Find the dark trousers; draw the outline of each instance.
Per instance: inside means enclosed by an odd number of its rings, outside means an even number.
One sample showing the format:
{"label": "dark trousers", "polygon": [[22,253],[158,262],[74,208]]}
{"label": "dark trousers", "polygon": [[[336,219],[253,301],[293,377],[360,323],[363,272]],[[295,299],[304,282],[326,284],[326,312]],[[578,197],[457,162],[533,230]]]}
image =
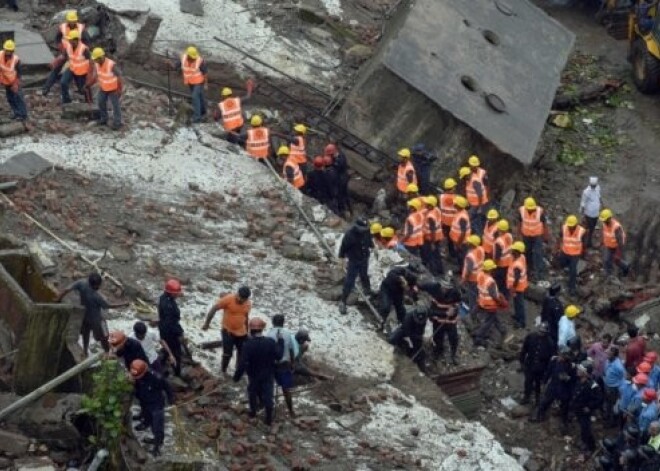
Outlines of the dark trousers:
{"label": "dark trousers", "polygon": [[524,397],[528,401],[533,391],[535,396],[535,404],[538,406],[540,403],[540,399],[541,387],[545,372],[543,371],[535,371],[530,368],[525,368],[524,373]]}
{"label": "dark trousers", "polygon": [[456,251],[454,245],[449,237],[451,227],[443,224],[441,227],[444,237],[447,242],[447,244],[448,256],[453,259],[457,258],[456,257]]}
{"label": "dark trousers", "polygon": [[393,331],[388,340],[389,343],[401,349],[409,357],[410,357],[420,370],[425,371],[425,366],[426,354],[423,348],[423,336],[409,336],[410,343],[406,340],[406,333],[401,326],[394,331]]}
{"label": "dark trousers", "polygon": [[586,234],[586,247],[591,248],[593,245],[593,240],[592,242],[594,232],[598,222],[598,217],[591,217],[585,216]]}
{"label": "dark trousers", "polygon": [[241,360],[241,356],[243,344],[247,339],[247,335],[243,336],[235,336],[223,328],[221,335],[223,344],[223,355],[221,368],[223,373],[225,373],[232,357],[234,349],[235,349],[237,353],[236,363],[237,367]]}
{"label": "dark trousers", "polygon": [[450,348],[450,352],[452,359],[456,357],[459,339],[458,331],[456,323],[438,323],[432,322],[433,329],[434,354],[438,356],[444,355],[444,339],[446,335]]}
{"label": "dark trousers", "polygon": [[581,440],[587,450],[591,452],[595,450],[595,440],[592,432],[591,415],[589,414],[581,413],[576,415],[580,430],[580,434]]}
{"label": "dark trousers", "polygon": [[579,259],[579,256],[571,256],[566,254],[562,252],[559,259],[561,264],[562,268],[568,268],[569,273],[569,277],[568,284],[569,293],[573,295],[576,294],[577,284],[577,267]]}
{"label": "dark trousers", "polygon": [[23,121],[27,120],[28,115],[25,100],[21,89],[19,88],[18,92],[11,91],[11,87],[5,85],[6,98],[15,119],[18,119]]}
{"label": "dark trousers", "polygon": [[141,405],[142,415],[145,425],[150,427],[154,436],[154,444],[158,447],[162,446],[164,439],[164,409],[160,408],[146,407]]}
{"label": "dark trousers", "polygon": [[509,298],[509,291],[506,284],[507,274],[507,267],[496,267],[494,274],[494,279],[496,282],[499,291],[504,297]]}
{"label": "dark trousers", "polygon": [[347,273],[344,282],[341,301],[345,303],[354,287],[357,279],[359,277],[363,289],[370,292],[370,282],[368,274],[368,258],[363,260],[355,260],[349,259],[347,266]]}
{"label": "dark trousers", "polygon": [[449,242],[453,247],[453,249],[458,269],[461,270],[463,266],[465,257],[467,253],[467,248],[466,244],[458,245],[451,241]]}
{"label": "dark trousers", "polygon": [[88,322],[90,321],[84,320],[83,321],[80,332],[82,337],[84,353],[87,355],[90,338],[90,334],[92,334],[94,339],[101,344],[105,352],[110,352],[110,346],[108,340],[108,331],[106,322],[103,320]]}
{"label": "dark trousers", "polygon": [[568,424],[570,398],[565,399],[558,397],[555,390],[551,387],[548,387],[544,395],[539,407],[538,412],[539,418],[542,419],[547,411],[557,399],[560,403],[560,415],[562,422],[562,424],[565,428]]}
{"label": "dark trousers", "polygon": [[536,281],[542,280],[545,275],[545,262],[543,256],[543,236],[538,236],[536,237],[523,237],[523,242],[525,243],[526,251],[526,258],[531,269],[530,272],[533,273]]}
{"label": "dark trousers", "polygon": [[205,95],[204,90],[204,84],[199,84],[197,85],[192,85],[189,87],[192,95],[192,101],[193,113],[192,122],[197,123],[201,122],[202,118],[207,115],[207,107]]}
{"label": "dark trousers", "polygon": [[393,296],[388,290],[381,287],[379,294],[380,299],[379,312],[385,323],[393,305],[394,307],[399,324],[402,324],[406,313],[403,296]]}
{"label": "dark trousers", "polygon": [[116,92],[106,92],[99,90],[97,97],[97,103],[100,112],[99,119],[99,123],[107,123],[108,119],[107,102],[110,101],[113,112],[113,127],[120,127],[122,123],[122,117],[119,99],[119,94]]}
{"label": "dark trousers", "polygon": [[405,248],[410,254],[421,258],[421,247],[423,246],[409,246],[404,244]]}
{"label": "dark trousers", "polygon": [[47,94],[60,77],[61,72],[65,62],[63,61],[59,63],[58,62],[57,66],[52,69],[47,78],[43,88],[43,94]]}
{"label": "dark trousers", "polygon": [[514,293],[513,299],[514,309],[514,320],[517,326],[525,328],[526,323],[526,317],[525,306],[524,293]]}
{"label": "dark trousers", "polygon": [[62,75],[61,82],[60,81],[61,89],[61,97],[63,105],[72,101],[70,95],[69,88],[71,81],[74,81],[79,92],[83,94],[84,87],[86,83],[87,75],[74,75],[70,70],[66,70]]}
{"label": "dark trousers", "polygon": [[485,225],[486,219],[486,215],[485,211],[487,210],[485,205],[482,206],[470,208],[469,212],[471,232],[477,235],[482,236]]}
{"label": "dark trousers", "polygon": [[442,275],[444,271],[443,266],[439,243],[426,241],[421,249],[421,258],[424,265],[428,268],[432,275],[437,276]]}
{"label": "dark trousers", "polygon": [[497,312],[491,312],[478,308],[477,312],[480,324],[474,335],[476,345],[485,345],[490,335],[493,328],[495,328],[500,334],[499,346],[502,344],[506,334],[506,328],[502,323]]}
{"label": "dark trousers", "polygon": [[173,368],[176,376],[181,376],[181,366],[182,352],[181,337],[179,334],[175,334],[167,332],[165,333],[161,332],[160,335],[162,340],[166,342],[170,349],[174,357],[176,364]]}
{"label": "dark trousers", "polygon": [[271,377],[256,379],[257,380],[249,379],[247,391],[248,391],[248,396],[250,412],[250,417],[255,417],[259,404],[264,406],[266,415],[265,420],[266,424],[271,425],[273,418],[273,414],[274,400],[273,396],[274,392],[274,379],[271,375]]}
{"label": "dark trousers", "polygon": [[623,259],[623,255],[621,250],[617,248],[613,249],[605,247],[603,256],[604,260],[605,270],[607,275],[611,275],[613,270],[613,266],[616,265],[621,271],[622,276],[627,276],[629,268],[628,263]]}
{"label": "dark trousers", "polygon": [[603,418],[606,424],[610,426],[614,424],[614,406],[618,400],[619,392],[618,388],[605,386],[604,389],[604,405]]}
{"label": "dark trousers", "polygon": [[478,288],[476,282],[467,281],[465,286],[466,288],[467,300],[469,311],[471,321],[476,322],[477,320],[477,312],[478,308],[477,304],[478,294]]}
{"label": "dark trousers", "polygon": [[337,208],[340,213],[347,211],[352,212],[351,204],[349,194],[348,187],[349,179],[348,175],[339,175],[338,179],[337,196]]}

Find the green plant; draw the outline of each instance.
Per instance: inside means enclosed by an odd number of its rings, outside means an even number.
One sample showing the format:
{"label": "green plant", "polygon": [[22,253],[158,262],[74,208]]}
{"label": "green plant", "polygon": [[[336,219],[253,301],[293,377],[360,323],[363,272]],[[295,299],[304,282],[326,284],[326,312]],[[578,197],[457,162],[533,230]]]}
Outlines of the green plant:
{"label": "green plant", "polygon": [[564,143],[560,152],[557,158],[559,162],[566,164],[575,166],[579,166],[583,165],[586,161],[587,157],[585,152],[581,149],[570,143]]}
{"label": "green plant", "polygon": [[119,451],[119,441],[125,430],[123,420],[128,404],[127,400],[132,389],[132,385],[127,376],[126,372],[116,360],[104,360],[92,376],[93,384],[91,395],[83,395],[82,404],[83,408],[81,412],[87,414],[93,419],[95,434],[89,437],[89,441],[100,448],[107,448],[111,456],[117,456]]}

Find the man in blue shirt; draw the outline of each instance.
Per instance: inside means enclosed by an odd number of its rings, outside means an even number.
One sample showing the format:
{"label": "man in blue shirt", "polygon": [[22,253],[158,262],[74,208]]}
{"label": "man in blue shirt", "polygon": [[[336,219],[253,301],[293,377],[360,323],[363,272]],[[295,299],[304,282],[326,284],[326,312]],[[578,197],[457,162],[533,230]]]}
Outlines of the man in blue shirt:
{"label": "man in blue shirt", "polygon": [[647,442],[649,437],[648,431],[650,424],[658,418],[658,411],[657,394],[655,390],[650,388],[647,388],[642,391],[642,405],[638,420],[638,425],[642,438],[642,443]]}
{"label": "man in blue shirt", "polygon": [[613,426],[613,409],[619,395],[619,388],[625,381],[625,370],[623,363],[619,357],[619,349],[612,345],[607,352],[607,358],[603,380],[605,389],[604,394],[604,420],[609,426]]}
{"label": "man in blue shirt", "polygon": [[285,317],[281,314],[276,314],[272,320],[273,327],[267,332],[266,336],[276,341],[283,340],[284,348],[282,355],[276,365],[275,381],[282,389],[288,411],[291,417],[295,417],[293,406],[291,391],[293,387],[293,382],[294,360],[298,357],[299,351],[299,346],[292,332],[284,327]]}
{"label": "man in blue shirt", "polygon": [[626,379],[620,384],[619,389],[619,398],[615,407],[615,414],[618,416],[621,423],[621,427],[625,425],[626,417],[625,413],[637,391],[630,378],[629,373],[626,373]]}

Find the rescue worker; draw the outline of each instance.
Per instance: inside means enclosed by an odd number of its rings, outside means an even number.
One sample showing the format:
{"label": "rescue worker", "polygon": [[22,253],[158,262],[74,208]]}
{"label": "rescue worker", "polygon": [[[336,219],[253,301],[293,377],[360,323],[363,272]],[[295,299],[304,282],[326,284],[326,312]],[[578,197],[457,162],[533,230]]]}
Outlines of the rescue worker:
{"label": "rescue worker", "polygon": [[645,385],[648,380],[649,379],[642,374],[638,374],[632,377],[628,371],[626,374],[626,378],[621,384],[619,388],[618,402],[616,403],[615,410],[615,414],[620,422],[621,428],[627,424],[633,424],[634,422],[628,420],[628,411],[631,404],[639,392]]}
{"label": "rescue worker", "polygon": [[560,405],[561,430],[564,434],[568,427],[569,409],[575,375],[574,369],[570,359],[570,349],[566,346],[559,347],[559,354],[551,359],[550,363],[545,375],[544,382],[546,385],[544,394],[535,416],[530,418],[530,422],[541,422],[545,420],[547,411],[555,401],[559,401]]}
{"label": "rescue worker", "polygon": [[568,288],[570,296],[577,296],[577,267],[579,259],[583,256],[586,245],[586,230],[578,224],[578,218],[574,215],[569,215],[566,219],[560,231],[560,242],[561,246],[560,261],[563,268],[568,268],[569,274]]}
{"label": "rescue worker", "polygon": [[380,235],[381,242],[385,248],[390,249],[397,249],[399,245],[399,242],[395,232],[394,228],[390,227],[386,227],[381,230]]}
{"label": "rescue worker", "polygon": [[[78,14],[74,9],[66,13],[65,22],[60,25],[55,37],[55,47],[60,53],[64,53],[67,49],[69,45],[69,34],[73,31],[77,31],[81,42],[87,46],[91,46],[91,40],[84,24],[79,21]],[[42,90],[42,96],[47,96],[53,86],[59,77],[66,62],[66,58],[62,55],[54,60],[51,64],[52,69],[47,78]]]}
{"label": "rescue worker", "polygon": [[499,318],[498,309],[507,306],[506,301],[498,291],[496,282],[491,275],[496,267],[496,265],[492,259],[488,259],[483,262],[483,268],[477,277],[478,297],[477,302],[479,315],[481,324],[474,334],[475,345],[484,347],[493,327],[499,331],[500,337],[499,346],[501,347],[505,338],[506,333],[506,329]]}
{"label": "rescue worker", "polygon": [[466,251],[466,247],[464,243],[471,234],[471,229],[469,216],[467,211],[468,203],[464,197],[457,195],[454,200],[454,205],[456,209],[456,213],[453,218],[449,235],[456,257],[457,266],[462,267]]}
{"label": "rescue worker", "polygon": [[534,198],[528,197],[524,199],[524,204],[519,209],[519,232],[522,237],[527,250],[526,257],[528,262],[531,266],[535,281],[539,281],[543,279],[545,274],[545,262],[543,256],[543,241],[547,234],[546,216],[542,207],[537,204]]}
{"label": "rescue worker", "polygon": [[166,342],[162,340],[154,330],[148,330],[147,326],[144,322],[138,321],[133,325],[133,338],[140,343],[147,357],[149,366],[153,370],[161,375],[164,368],[168,361],[173,366],[176,361]]}
{"label": "rescue worker", "polygon": [[174,396],[169,383],[156,373],[150,371],[146,361],[139,359],[135,359],[130,366],[130,377],[134,385],[135,391],[135,395],[140,405],[145,426],[151,427],[153,438],[148,438],[143,441],[148,444],[153,444],[153,448],[150,450],[152,455],[156,456],[160,455],[160,449],[163,445],[165,432],[165,416],[164,412],[165,406],[165,396],[170,405],[174,405]]}
{"label": "rescue worker", "polygon": [[110,352],[110,346],[107,338],[108,336],[107,325],[102,312],[105,309],[114,309],[126,307],[130,304],[128,302],[118,303],[108,303],[105,299],[99,292],[103,280],[100,274],[96,273],[91,273],[86,280],[79,280],[71,284],[58,294],[56,299],[56,303],[60,303],[65,296],[72,291],[76,291],[79,295],[80,303],[84,308],[84,315],[80,332],[83,342],[83,351],[85,358],[88,354],[89,341],[91,333],[96,341],[100,342],[105,352]]}
{"label": "rescue worker", "polygon": [[348,171],[348,163],[345,154],[339,150],[336,144],[330,143],[324,149],[324,159],[328,158],[332,159],[331,167],[335,170],[337,177],[337,192],[336,190],[337,207],[339,214],[342,215],[347,211],[352,212],[350,200],[348,192],[348,185],[350,178]]}
{"label": "rescue worker", "polygon": [[456,252],[453,244],[450,238],[450,232],[457,209],[455,205],[455,199],[456,195],[454,192],[458,183],[452,178],[446,178],[443,184],[444,192],[439,197],[439,206],[441,214],[441,225],[444,237],[447,241],[448,254],[452,259],[456,259]]}
{"label": "rescue worker", "polygon": [[296,124],[294,127],[294,135],[289,138],[289,143],[290,155],[294,162],[303,169],[307,162],[305,136],[307,132],[307,127],[303,124]]}
{"label": "rescue worker", "polygon": [[500,215],[496,209],[491,209],[487,212],[486,219],[486,224],[484,227],[482,239],[482,244],[485,253],[488,258],[493,258],[494,246],[495,239],[497,230],[497,223],[499,219]]}
{"label": "rescue worker", "polygon": [[287,146],[281,145],[276,153],[278,157],[286,159],[283,166],[283,178],[291,184],[295,189],[301,190],[305,185],[305,180],[299,164],[297,163],[297,159],[291,155],[290,150]]}
{"label": "rescue worker", "polygon": [[588,362],[582,362],[577,367],[577,380],[574,393],[571,400],[571,404],[579,425],[583,451],[591,453],[595,450],[595,440],[592,433],[591,418],[592,414],[599,408],[602,401],[602,391],[600,387],[592,377],[592,365]]}
{"label": "rescue worker", "polygon": [[339,259],[348,259],[348,262],[342,261],[343,268],[346,272],[339,308],[340,314],[346,314],[347,311],[346,304],[348,297],[355,285],[356,280],[359,276],[362,287],[368,296],[371,292],[371,287],[368,272],[370,253],[374,247],[373,240],[369,232],[368,222],[365,218],[360,217],[355,222],[346,232],[343,237],[338,254]]}
{"label": "rescue worker", "polygon": [[424,264],[429,270],[433,276],[438,276],[444,273],[440,244],[444,238],[441,226],[441,213],[438,207],[438,201],[436,197],[432,195],[422,198],[426,207],[426,211],[424,215],[423,234],[424,241],[421,252],[421,257]]}
{"label": "rescue worker", "polygon": [[580,308],[574,305],[569,305],[564,309],[564,314],[560,319],[558,325],[558,347],[568,346],[569,340],[577,336],[574,319],[580,314],[581,310]]}
{"label": "rescue worker", "polygon": [[382,240],[380,234],[383,228],[379,222],[374,222],[370,224],[370,233],[373,239],[374,245],[380,248],[386,248]]}
{"label": "rescue worker", "polygon": [[341,183],[337,168],[334,164],[334,159],[330,156],[327,155],[322,157],[323,159],[323,175],[327,191],[325,204],[329,207],[329,209],[339,215],[342,215],[339,208],[339,195]]}
{"label": "rescue worker", "polygon": [[549,333],[556,345],[558,340],[558,325],[564,311],[564,307],[559,297],[561,289],[561,285],[555,282],[549,289],[543,300],[540,317],[541,317],[541,322],[546,322],[549,327]]}
{"label": "rescue worker", "polygon": [[534,404],[538,407],[540,404],[540,398],[541,388],[547,370],[555,351],[555,347],[549,335],[548,325],[545,323],[541,323],[536,332],[529,333],[524,339],[519,358],[520,365],[524,375],[524,389],[523,398],[520,404],[528,404],[533,391],[535,400]]}
{"label": "rescue worker", "polygon": [[182,345],[184,332],[180,322],[180,310],[175,299],[182,295],[181,283],[175,279],[171,279],[166,282],[164,290],[159,299],[158,308],[158,325],[160,338],[167,343],[175,359],[175,365],[172,364],[175,375],[180,377],[181,373],[182,349]]}
{"label": "rescue worker", "polygon": [[401,266],[395,266],[390,269],[381,283],[379,291],[379,313],[382,318],[381,330],[384,326],[393,306],[394,307],[398,323],[402,324],[406,314],[404,303],[406,293],[410,293],[414,298],[414,291],[411,291],[417,286],[417,277],[415,273],[407,267]]}
{"label": "rescue worker", "polygon": [[294,367],[294,363],[299,354],[299,346],[293,333],[284,327],[285,317],[281,314],[276,314],[272,319],[273,327],[267,332],[266,336],[276,341],[282,339],[283,343],[283,352],[276,365],[275,380],[277,384],[281,387],[287,408],[290,416],[295,418],[295,413],[293,408],[292,391],[294,384],[293,377]]}
{"label": "rescue worker", "polygon": [[658,407],[656,390],[651,387],[646,387],[642,393],[642,410],[638,419],[638,426],[641,433],[643,442],[647,442],[649,438],[648,430],[651,423],[658,419]]}
{"label": "rescue worker", "polygon": [[648,376],[643,373],[636,373],[632,380],[633,388],[632,398],[630,396],[629,402],[626,408],[623,412],[625,417],[626,423],[637,425],[639,417],[643,409],[642,404],[642,398],[643,390],[647,387],[648,381]]}
{"label": "rescue worker", "polygon": [[492,257],[497,266],[494,275],[496,281],[500,292],[504,297],[508,298],[509,292],[507,281],[507,276],[509,267],[512,261],[512,253],[513,235],[509,232],[510,228],[507,219],[502,219],[497,222],[497,231],[495,235],[493,255]]}
{"label": "rescue worker", "polygon": [[421,306],[417,306],[407,311],[402,323],[392,334],[388,340],[391,344],[400,348],[406,353],[422,372],[426,372],[426,354],[423,345],[423,338],[426,325],[428,318],[428,308]]}
{"label": "rescue worker", "polygon": [[177,64],[176,69],[181,71],[184,85],[189,87],[192,96],[191,101],[193,109],[192,123],[200,123],[204,119],[207,113],[207,104],[205,96],[205,89],[207,85],[208,77],[208,67],[205,60],[201,57],[196,47],[190,45],[181,56],[180,60]]}
{"label": "rescue worker", "polygon": [[0,53],[0,82],[4,87],[7,101],[12,113],[9,119],[14,119],[26,122],[28,115],[26,104],[23,95],[21,87],[22,69],[20,58],[15,52],[16,46],[14,40],[8,39],[3,44],[3,49]]}
{"label": "rescue worker", "polygon": [[406,190],[409,184],[418,184],[418,182],[415,170],[410,160],[411,158],[411,151],[407,148],[403,148],[398,151],[399,162],[397,170],[397,188],[400,194],[406,195]]}
{"label": "rescue worker", "polygon": [[589,178],[589,184],[583,191],[580,204],[580,212],[585,219],[586,223],[586,247],[588,248],[592,247],[593,234],[597,225],[602,203],[601,190],[598,181],[598,177],[594,176]]}
{"label": "rescue worker", "polygon": [[311,197],[314,198],[321,203],[329,206],[330,200],[329,194],[330,192],[327,183],[326,173],[323,156],[315,156],[312,162],[313,166],[313,170],[308,173],[306,177],[305,188],[306,194]]}
{"label": "rescue worker", "polygon": [[430,180],[431,174],[431,166],[436,157],[427,151],[423,143],[416,143],[412,149],[412,156],[411,160],[417,177],[421,193],[427,195],[432,193],[432,188]]}
{"label": "rescue worker", "polygon": [[639,329],[635,326],[630,326],[627,331],[629,338],[627,346],[626,344],[625,356],[625,360],[624,364],[627,370],[634,370],[643,360],[646,350],[646,342],[643,336],[639,335]]}
{"label": "rescue worker", "polygon": [[468,164],[470,168],[470,174],[467,178],[466,185],[466,197],[470,206],[470,211],[471,223],[474,233],[481,235],[483,231],[485,214],[487,206],[490,200],[488,179],[486,171],[480,167],[480,159],[475,155],[471,155],[468,160]]}
{"label": "rescue worker", "polygon": [[68,43],[65,47],[64,54],[69,65],[68,69],[64,71],[60,82],[61,90],[61,100],[62,104],[72,103],[69,88],[72,80],[74,81],[77,88],[80,93],[85,95],[88,102],[92,98],[86,90],[88,76],[91,72],[94,65],[92,60],[91,53],[87,46],[80,40],[80,33],[76,30],[71,30],[68,36]]}
{"label": "rescue worker", "polygon": [[424,241],[423,237],[424,215],[421,198],[416,198],[406,202],[410,212],[405,221],[403,233],[400,239],[401,243],[405,246],[406,250],[413,255],[420,257],[420,251]]}
{"label": "rescue worker", "polygon": [[113,121],[111,127],[114,130],[118,130],[122,125],[122,116],[120,104],[120,99],[123,87],[120,70],[114,61],[106,57],[105,52],[102,48],[97,47],[92,52],[91,57],[95,64],[97,78],[99,85],[99,90],[97,96],[97,102],[99,109],[99,119],[97,123],[100,125],[107,125],[108,118],[107,103],[109,98],[113,111]]}
{"label": "rescue worker", "polygon": [[469,167],[461,167],[458,173],[460,184],[460,190],[457,192],[466,197],[467,193],[467,185],[469,178],[467,178],[471,176],[471,171]]}
{"label": "rescue worker", "polygon": [[602,232],[602,243],[604,252],[603,256],[605,271],[608,276],[612,274],[613,266],[615,264],[620,268],[622,276],[627,277],[629,270],[629,264],[625,261],[623,252],[626,242],[626,234],[621,224],[613,216],[611,209],[603,209],[600,214],[599,220],[603,223]]}
{"label": "rescue worker", "polygon": [[650,374],[652,370],[653,367],[649,362],[643,361],[637,366],[636,371],[637,373],[641,373],[646,374],[649,378],[648,382],[647,383],[647,387],[651,388],[655,388],[655,386],[652,381],[651,378]]}
{"label": "rescue worker", "polygon": [[660,365],[657,364],[658,358],[658,354],[653,351],[649,351],[644,356],[643,360],[651,364],[653,369],[649,375],[649,381],[657,387],[660,386]]}
{"label": "rescue worker", "polygon": [[445,282],[432,280],[418,283],[418,290],[427,293],[430,297],[431,302],[430,306],[429,315],[433,329],[433,352],[436,359],[444,358],[444,339],[446,335],[449,344],[450,356],[450,360],[453,365],[458,365],[457,353],[459,341],[458,327],[457,326],[459,320],[458,313],[458,306],[461,301],[460,291],[454,286]]}
{"label": "rescue worker", "polygon": [[619,357],[619,348],[612,345],[607,351],[607,359],[603,378],[604,390],[604,409],[603,418],[606,425],[611,427],[615,424],[614,419],[614,408],[619,396],[619,391],[626,378],[625,370],[623,363]]}
{"label": "rescue worker", "polygon": [[228,87],[223,87],[220,94],[221,98],[217,109],[214,114],[214,118],[217,122],[221,118],[223,128],[227,133],[227,141],[238,144],[241,143],[240,135],[241,136],[246,117],[242,107],[243,102],[251,98],[254,85],[253,79],[248,79],[246,83],[247,94],[243,96],[234,96],[233,90]]}
{"label": "rescue worker", "polygon": [[250,129],[246,130],[245,135],[242,140],[244,140],[246,152],[252,157],[262,163],[271,155],[271,149],[275,149],[272,142],[269,128],[263,125],[263,118],[259,115],[253,115],[250,120]]}
{"label": "rescue worker", "polygon": [[[506,280],[507,290],[512,294],[514,307],[514,321],[517,327],[521,328],[525,328],[526,324],[526,316],[524,295],[528,287],[527,268],[525,253],[525,247],[523,241],[516,241],[511,246],[512,259],[510,264],[507,269]],[[549,335],[548,338],[554,338]]]}
{"label": "rescue worker", "polygon": [[129,370],[131,365],[134,360],[139,359],[148,363],[149,360],[140,342],[137,340],[126,336],[124,332],[119,330],[111,331],[108,337],[108,341],[115,356],[123,359],[126,369]]}
{"label": "rescue worker", "polygon": [[236,293],[227,294],[219,298],[217,302],[209,309],[202,330],[208,330],[216,311],[223,310],[222,327],[222,343],[223,351],[221,367],[222,374],[226,374],[234,349],[236,350],[236,366],[240,364],[242,348],[247,338],[247,329],[250,311],[252,306],[250,301],[251,291],[248,286],[241,286]]}
{"label": "rescue worker", "polygon": [[467,293],[468,303],[472,320],[476,320],[477,301],[478,295],[477,278],[482,269],[485,258],[484,250],[481,244],[481,240],[478,235],[472,234],[467,238],[466,243],[469,247],[468,252],[464,259],[461,276],[461,281],[465,288]]}
{"label": "rescue worker", "polygon": [[256,417],[258,405],[262,405],[265,409],[265,422],[268,426],[272,425],[274,404],[273,400],[274,384],[277,363],[282,357],[284,349],[284,339],[275,340],[262,335],[267,323],[258,317],[254,317],[249,320],[248,327],[251,335],[244,345],[240,363],[233,376],[234,382],[238,382],[245,373],[248,377],[248,382],[249,418]]}

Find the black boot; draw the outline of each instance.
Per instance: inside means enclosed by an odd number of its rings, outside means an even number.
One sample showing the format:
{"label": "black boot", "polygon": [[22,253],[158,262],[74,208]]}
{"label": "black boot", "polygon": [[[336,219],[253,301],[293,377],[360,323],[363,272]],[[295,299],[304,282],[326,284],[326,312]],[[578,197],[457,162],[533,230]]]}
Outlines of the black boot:
{"label": "black boot", "polygon": [[232,357],[223,356],[222,359],[221,366],[221,370],[223,374],[227,372],[227,369],[229,365],[231,358]]}

